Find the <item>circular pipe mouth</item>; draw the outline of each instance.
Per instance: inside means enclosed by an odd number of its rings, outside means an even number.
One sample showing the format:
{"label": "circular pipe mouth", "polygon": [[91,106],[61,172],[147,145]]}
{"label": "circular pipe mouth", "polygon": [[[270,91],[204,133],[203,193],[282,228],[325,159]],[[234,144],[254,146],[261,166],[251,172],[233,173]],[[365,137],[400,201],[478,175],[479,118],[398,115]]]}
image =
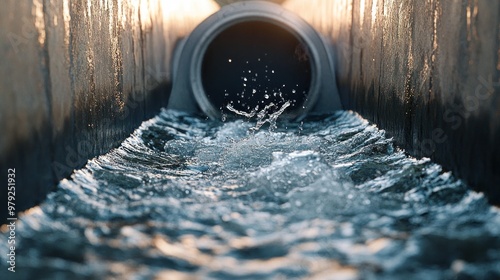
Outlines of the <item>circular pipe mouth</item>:
{"label": "circular pipe mouth", "polygon": [[334,72],[334,58],[329,44],[308,24],[301,18],[278,5],[260,1],[251,1],[227,5],[197,26],[185,40],[181,41],[174,54],[173,63],[173,87],[169,100],[168,108],[193,112],[203,111],[210,118],[217,119],[230,114],[261,119],[267,116],[273,119],[279,116],[283,118],[298,119],[306,116],[309,112],[321,114],[331,112],[342,108],[338,94]]}
{"label": "circular pipe mouth", "polygon": [[189,86],[199,108],[210,118],[220,119],[222,115],[235,114],[249,116],[261,113],[270,114],[280,111],[283,118],[294,118],[305,116],[315,104],[321,87],[320,77],[325,63],[324,48],[323,41],[313,28],[300,18],[275,4],[256,1],[226,6],[203,22],[194,30],[186,44],[192,47],[190,51]]}
{"label": "circular pipe mouth", "polygon": [[314,62],[311,58],[311,51],[307,44],[296,32],[276,22],[261,18],[248,18],[220,29],[200,52],[202,56],[194,74],[198,76],[196,80],[201,81],[202,90],[195,91],[195,96],[201,108],[212,117],[217,117],[221,114],[231,114],[236,112],[247,116],[262,111],[270,114],[286,107],[285,115],[289,117],[295,117],[301,114],[307,106],[308,97],[315,92],[312,89],[313,77],[315,73]]}

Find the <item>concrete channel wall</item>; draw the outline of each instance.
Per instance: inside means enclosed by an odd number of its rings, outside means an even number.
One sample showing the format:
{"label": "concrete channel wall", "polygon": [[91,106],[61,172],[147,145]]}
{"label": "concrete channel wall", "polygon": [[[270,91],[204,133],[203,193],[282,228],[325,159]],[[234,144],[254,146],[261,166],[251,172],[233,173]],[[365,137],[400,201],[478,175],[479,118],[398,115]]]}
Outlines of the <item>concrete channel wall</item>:
{"label": "concrete channel wall", "polygon": [[[49,191],[53,190],[59,180],[70,175],[73,169],[81,167],[89,158],[106,152],[115,147],[136,128],[142,121],[155,115],[168,100],[170,77],[170,55],[177,39],[185,35],[204,18],[219,8],[214,2],[198,1],[172,1],[150,0],[133,1],[111,0],[5,0],[0,11],[0,132],[0,159],[1,181],[4,188],[0,193],[2,219],[7,213],[7,170],[15,167],[16,181],[16,212],[26,209],[42,201]],[[194,4],[197,8],[196,13],[189,13]]]}
{"label": "concrete channel wall", "polygon": [[[0,11],[0,132],[0,170],[6,183],[8,168],[16,168],[16,212],[41,202],[58,180],[65,177],[92,157],[115,147],[142,121],[154,115],[168,100],[171,53],[177,39],[185,35],[199,22],[218,8],[213,0],[70,0],[5,0]],[[478,190],[485,191],[494,202],[500,203],[500,67],[500,2],[484,0],[383,0],[287,0],[282,5],[300,15],[335,44],[339,82],[344,106],[358,112],[384,129],[409,153],[418,157],[430,157],[467,181]],[[7,200],[6,190],[0,192],[1,202]],[[222,5],[232,0],[217,0]]]}

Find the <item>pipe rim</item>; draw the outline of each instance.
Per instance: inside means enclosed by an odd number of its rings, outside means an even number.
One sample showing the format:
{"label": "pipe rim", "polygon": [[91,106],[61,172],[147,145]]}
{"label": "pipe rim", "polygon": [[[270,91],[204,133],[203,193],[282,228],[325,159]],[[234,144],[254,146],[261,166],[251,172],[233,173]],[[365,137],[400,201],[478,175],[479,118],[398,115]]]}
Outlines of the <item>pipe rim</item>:
{"label": "pipe rim", "polygon": [[[295,110],[283,113],[280,117],[289,119],[300,118],[307,114],[314,106],[320,94],[321,82],[321,72],[320,55],[317,48],[322,46],[322,40],[314,29],[301,18],[276,4],[256,1],[251,3],[240,3],[227,6],[208,18],[201,24],[197,28],[202,34],[195,48],[191,57],[190,70],[190,84],[196,101],[201,110],[210,118],[215,119],[220,119],[222,115],[220,110],[214,106],[208,97],[203,86],[202,73],[202,69],[203,59],[208,48],[214,39],[228,28],[234,25],[246,22],[259,21],[273,24],[285,30],[295,37],[306,46],[311,57],[310,61],[311,71],[311,79],[309,90],[303,103]],[[245,6],[251,8],[246,10],[238,10],[236,6]]]}

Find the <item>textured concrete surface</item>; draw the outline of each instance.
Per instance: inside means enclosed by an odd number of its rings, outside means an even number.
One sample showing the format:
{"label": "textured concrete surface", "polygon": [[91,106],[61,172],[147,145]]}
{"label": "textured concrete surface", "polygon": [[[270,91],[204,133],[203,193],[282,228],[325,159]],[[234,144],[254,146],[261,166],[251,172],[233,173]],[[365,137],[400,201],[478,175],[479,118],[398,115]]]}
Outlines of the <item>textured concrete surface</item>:
{"label": "textured concrete surface", "polygon": [[475,188],[486,193],[493,202],[500,205],[500,2],[484,0],[467,1],[417,0],[396,0],[388,1],[366,0],[288,0],[283,5],[302,16],[316,28],[335,43],[338,62],[338,81],[341,87],[344,107],[358,112],[384,129],[409,153],[418,157],[430,157],[467,181]]}
{"label": "textured concrete surface", "polygon": [[170,69],[170,55],[177,39],[185,35],[204,18],[218,9],[216,2],[201,0],[174,1],[148,0],[134,1],[38,0],[8,0],[3,2],[0,11],[0,129],[0,168],[5,188],[0,193],[2,223],[7,209],[7,168],[16,168],[16,213],[43,200],[46,194],[56,186],[56,182],[84,164],[88,158],[103,153],[116,146],[144,120],[154,115],[168,101]]}

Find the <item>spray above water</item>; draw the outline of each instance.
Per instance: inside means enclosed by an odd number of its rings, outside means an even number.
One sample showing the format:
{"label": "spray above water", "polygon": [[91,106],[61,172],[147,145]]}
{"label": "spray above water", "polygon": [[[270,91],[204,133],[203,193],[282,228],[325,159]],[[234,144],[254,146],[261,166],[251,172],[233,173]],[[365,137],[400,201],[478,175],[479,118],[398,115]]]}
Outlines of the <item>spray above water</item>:
{"label": "spray above water", "polygon": [[250,128],[251,131],[256,131],[260,129],[264,124],[269,123],[270,126],[269,129],[271,131],[277,128],[276,123],[278,119],[289,106],[290,108],[291,102],[287,100],[278,110],[274,111],[276,105],[272,102],[259,111],[259,107],[258,105],[250,112],[246,112],[235,109],[230,103],[226,107],[228,110],[236,114],[244,117],[250,119],[257,115],[256,121],[257,119],[255,126]]}
{"label": "spray above water", "polygon": [[[233,100],[230,93],[232,89],[224,89],[224,101],[228,104],[220,108],[223,122],[227,120],[227,115],[224,111],[226,109],[237,116],[241,116],[250,121],[255,117],[256,123],[254,127],[250,128],[250,131],[258,131],[264,124],[268,123],[270,132],[277,128],[276,123],[278,119],[289,107],[293,107],[297,103],[296,99],[287,100],[283,94],[286,84],[277,87],[271,88],[271,84],[275,83],[275,70],[270,70],[268,65],[264,64],[264,68],[260,67],[251,68],[247,70],[243,70],[243,73],[247,73],[251,75],[250,77],[242,76],[241,93],[236,94],[237,100]],[[264,63],[267,59],[267,53],[263,53],[263,60],[259,56],[256,60],[257,64]],[[294,95],[297,91],[295,87],[290,90]],[[260,76],[265,80],[260,80],[258,71],[263,71]],[[246,66],[250,68],[249,61],[245,61]],[[233,62],[233,59],[228,59],[229,64]],[[299,88],[299,83],[294,85]]]}

